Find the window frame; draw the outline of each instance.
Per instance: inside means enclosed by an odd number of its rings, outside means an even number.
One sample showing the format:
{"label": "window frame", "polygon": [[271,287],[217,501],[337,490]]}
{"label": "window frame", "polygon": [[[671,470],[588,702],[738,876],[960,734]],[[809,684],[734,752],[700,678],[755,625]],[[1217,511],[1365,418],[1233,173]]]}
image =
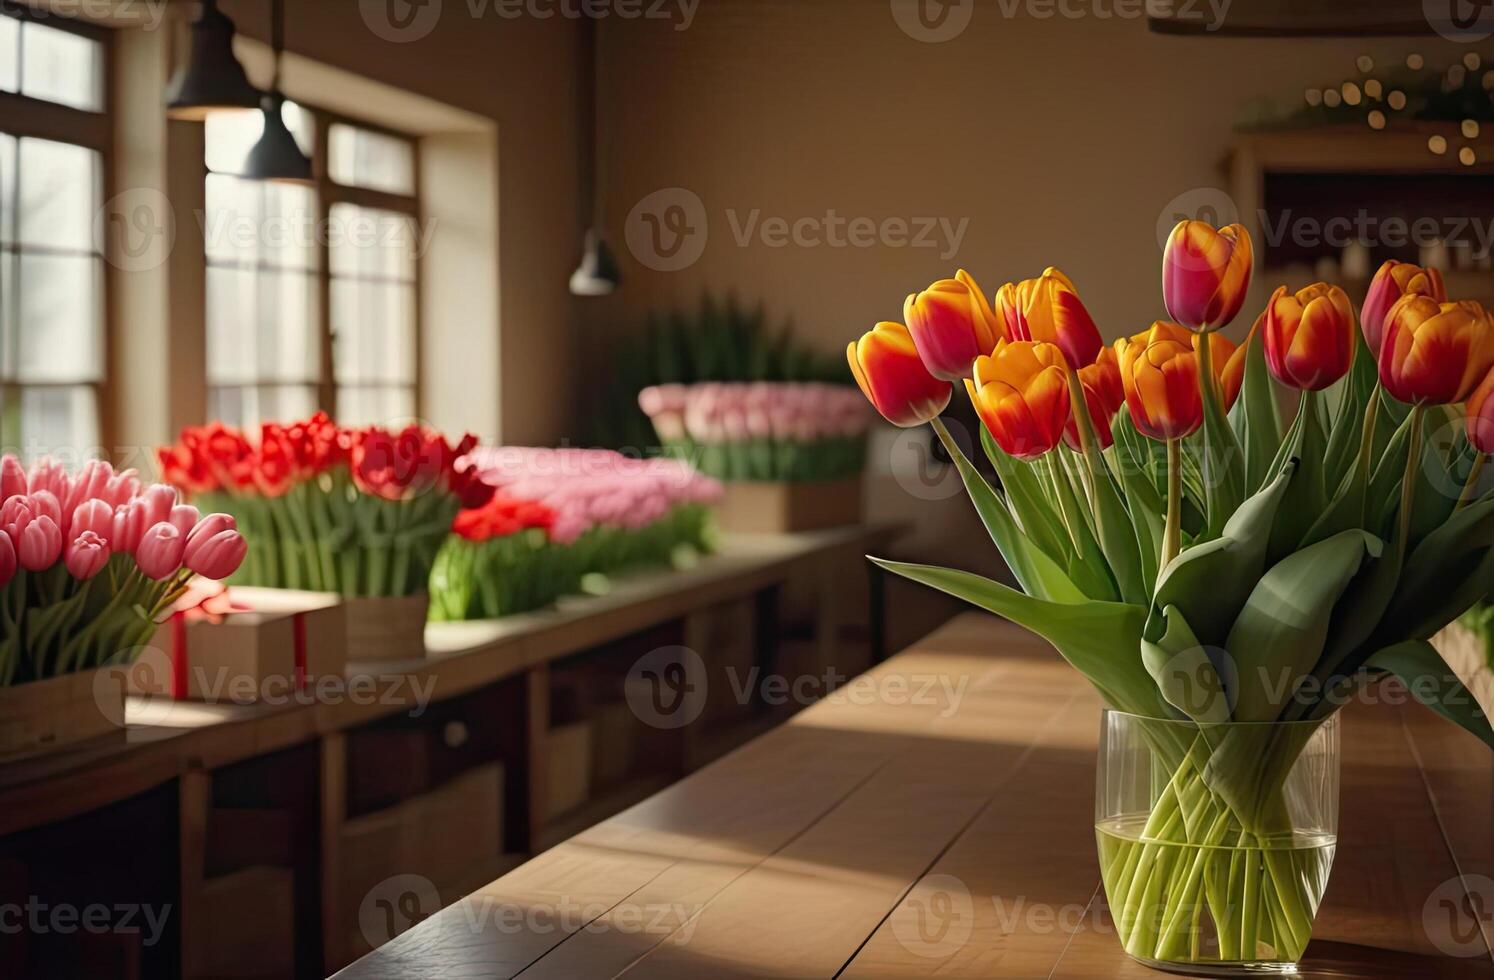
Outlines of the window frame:
{"label": "window frame", "polygon": [[[114,130],[116,103],[114,30],[61,15],[40,12],[10,0],[0,0],[0,15],[77,35],[99,44],[101,89],[100,110],[94,112],[17,93],[0,91],[0,118],[7,120],[0,130],[17,139],[34,138],[80,146],[100,154],[100,206],[107,207],[115,189]],[[81,454],[98,451],[109,457],[117,452],[113,414],[108,409],[114,398],[114,380],[120,367],[115,304],[118,268],[109,250],[109,236],[105,236],[102,264],[99,380],[84,382],[32,382],[0,380],[0,390],[20,396],[27,390],[88,387],[94,388],[95,431],[100,445],[91,447],[71,447]],[[13,254],[19,255],[29,251],[47,253],[47,249],[22,249],[17,242]],[[0,302],[11,302],[6,296]]]}
{"label": "window frame", "polygon": [[[312,121],[313,146],[311,187],[315,191],[318,227],[325,227],[337,203],[398,213],[411,218],[418,234],[423,226],[424,211],[421,187],[420,136],[366,120],[352,117],[288,96]],[[330,129],[335,125],[344,125],[397,139],[409,146],[412,158],[412,194],[406,195],[337,183],[330,175]],[[358,385],[339,386],[336,376],[336,338],[332,324],[332,281],[330,236],[321,235],[316,243],[317,262],[315,290],[318,308],[315,320],[320,367],[314,386],[316,406],[338,420],[338,387],[362,387]],[[422,256],[415,256],[412,285],[415,297],[412,325],[415,362],[412,366],[411,392],[415,417],[422,417],[424,402],[423,365]],[[204,379],[209,401],[214,391],[263,389],[277,384],[218,384],[210,377]],[[203,184],[213,172],[203,157]],[[206,332],[208,296],[204,294],[204,331]],[[204,255],[204,272],[214,264]],[[405,387],[393,385],[371,385],[367,387]]]}

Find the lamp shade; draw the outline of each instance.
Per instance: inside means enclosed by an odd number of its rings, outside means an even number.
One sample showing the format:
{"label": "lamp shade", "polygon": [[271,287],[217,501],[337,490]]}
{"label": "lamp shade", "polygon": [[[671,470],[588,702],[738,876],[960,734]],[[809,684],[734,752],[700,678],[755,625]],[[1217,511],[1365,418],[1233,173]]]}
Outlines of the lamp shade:
{"label": "lamp shade", "polygon": [[248,80],[243,68],[233,53],[232,45],[235,29],[232,20],[222,13],[214,0],[203,0],[199,16],[191,23],[189,53],[185,64],[179,68],[168,86],[166,100],[168,116],[172,119],[202,121],[210,111],[231,109],[252,110],[260,105],[260,94]]}
{"label": "lamp shade", "polygon": [[308,183],[313,180],[312,163],[299,146],[284,121],[282,111],[285,99],[277,90],[264,95],[261,104],[264,120],[262,133],[246,157],[241,174],[251,179],[286,182]]}
{"label": "lamp shade", "polygon": [[577,268],[572,274],[569,281],[569,291],[577,296],[602,296],[611,294],[620,282],[617,262],[597,229],[586,231],[583,254]]}

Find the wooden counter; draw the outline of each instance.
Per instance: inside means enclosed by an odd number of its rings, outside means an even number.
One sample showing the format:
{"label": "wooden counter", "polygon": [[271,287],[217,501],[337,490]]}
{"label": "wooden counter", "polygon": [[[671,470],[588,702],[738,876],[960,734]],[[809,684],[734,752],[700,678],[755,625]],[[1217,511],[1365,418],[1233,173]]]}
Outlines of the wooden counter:
{"label": "wooden counter", "polygon": [[[1095,978],[1160,976],[1125,958],[1115,937],[1099,885],[1092,822],[1099,698],[1045,644],[989,616],[968,614],[762,737],[642,803],[570,839],[414,927],[337,975],[340,980],[538,978],[922,977]],[[1487,748],[1422,708],[1381,703],[1346,708],[1341,833],[1333,876],[1303,968],[1310,977],[1494,977],[1494,766]]]}

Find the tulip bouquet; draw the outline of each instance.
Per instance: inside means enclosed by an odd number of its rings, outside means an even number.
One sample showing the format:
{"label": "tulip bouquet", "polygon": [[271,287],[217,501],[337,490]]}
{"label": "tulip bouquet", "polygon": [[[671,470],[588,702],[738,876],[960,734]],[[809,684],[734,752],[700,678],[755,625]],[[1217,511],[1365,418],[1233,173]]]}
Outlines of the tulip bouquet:
{"label": "tulip bouquet", "polygon": [[183,429],[180,442],[158,452],[163,477],[196,500],[234,515],[252,543],[243,568],[234,580],[240,584],[335,592],[347,597],[413,596],[425,592],[432,564],[460,506],[480,506],[493,492],[459,461],[477,442],[469,435],[454,447],[441,435],[414,425],[395,433],[379,427],[341,429],[320,413],[293,425],[263,424],[257,440],[221,423]]}
{"label": "tulip bouquet", "polygon": [[608,450],[508,448],[477,449],[470,457],[476,476],[496,491],[488,506],[458,514],[454,534],[440,553],[432,579],[433,615],[441,619],[490,618],[541,606],[564,594],[605,589],[605,576],[624,569],[650,565],[687,565],[715,547],[709,505],[721,497],[721,485],[674,459],[636,460]]}
{"label": "tulip bouquet", "polygon": [[115,472],[107,462],[90,461],[74,476],[44,458],[27,472],[13,455],[0,458],[0,687],[36,681],[113,664],[147,643],[193,574],[221,580],[237,570],[248,545],[226,514],[201,515],[196,507],[180,503],[176,489],[165,485],[143,487],[133,471]]}
{"label": "tulip bouquet", "polygon": [[870,419],[862,399],[849,387],[816,382],[770,382],[726,383],[707,382],[690,385],[668,384],[646,388],[638,395],[639,406],[648,415],[663,446],[673,454],[692,461],[698,470],[718,479],[788,482],[833,480],[858,475],[865,463],[865,435]]}
{"label": "tulip bouquet", "polygon": [[[1302,954],[1325,880],[1332,834],[1305,832],[1301,774],[1308,744],[1327,744],[1333,712],[1356,690],[1394,674],[1421,701],[1493,746],[1494,730],[1427,639],[1489,593],[1494,583],[1494,493],[1478,493],[1479,472],[1494,441],[1494,322],[1476,302],[1448,302],[1437,272],[1391,261],[1379,271],[1359,312],[1336,285],[1277,290],[1239,347],[1219,334],[1239,313],[1252,271],[1251,241],[1244,229],[1184,221],[1173,232],[1164,254],[1163,299],[1171,317],[1107,347],[1071,280],[1055,269],[1000,289],[991,302],[965,271],[907,298],[903,323],[881,322],[847,350],[864,395],[896,426],[934,425],[1019,589],[958,570],[883,561],[884,567],[998,613],[1040,634],[1089,679],[1113,710],[1139,723],[1153,766],[1147,807],[1112,826],[1098,826],[1104,880],[1125,949],[1146,962],[1282,967]],[[951,397],[950,382],[962,383],[983,423],[980,439],[1001,484],[994,488],[974,467],[937,418]]]}

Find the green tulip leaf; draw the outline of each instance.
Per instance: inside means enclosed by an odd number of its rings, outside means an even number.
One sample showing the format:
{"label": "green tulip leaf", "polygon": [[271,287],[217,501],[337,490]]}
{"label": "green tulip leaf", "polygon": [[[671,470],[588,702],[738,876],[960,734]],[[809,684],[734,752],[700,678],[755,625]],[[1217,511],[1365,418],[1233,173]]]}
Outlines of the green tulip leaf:
{"label": "green tulip leaf", "polygon": [[1057,564],[1066,565],[1073,551],[1062,523],[1033,466],[1010,457],[999,447],[983,424],[978,424],[981,444],[1001,483],[1010,510],[1024,533]]}
{"label": "green tulip leaf", "polygon": [[1443,717],[1469,732],[1494,749],[1494,730],[1487,715],[1474,697],[1431,644],[1424,640],[1408,640],[1376,652],[1368,661],[1368,667],[1389,672],[1398,677],[1413,697]]}
{"label": "green tulip leaf", "polygon": [[1323,428],[1319,393],[1303,392],[1294,429],[1297,441],[1290,449],[1290,458],[1297,460],[1297,466],[1281,508],[1281,516],[1273,529],[1268,554],[1274,560],[1284,557],[1300,547],[1312,525],[1324,511],[1327,498],[1324,483],[1324,460],[1327,438]]}
{"label": "green tulip leaf", "polygon": [[1325,472],[1331,476],[1349,471],[1358,455],[1366,410],[1378,383],[1378,373],[1374,358],[1361,331],[1355,330],[1356,345],[1349,373],[1334,386],[1337,402],[1333,412],[1333,420],[1325,456]]}
{"label": "green tulip leaf", "polygon": [[1385,617],[1386,631],[1392,636],[1426,640],[1494,589],[1494,496],[1490,494],[1465,507],[1420,542],[1407,558],[1400,582]]}
{"label": "green tulip leaf", "polygon": [[964,571],[871,558],[880,567],[963,600],[1004,617],[1046,639],[1099,690],[1113,708],[1160,719],[1174,716],[1141,662],[1138,652],[1145,613],[1142,608],[1121,603],[1093,601],[1071,604],[1059,604],[1029,596],[981,576]]}
{"label": "green tulip leaf", "polygon": [[1322,655],[1334,607],[1367,556],[1379,556],[1383,546],[1379,538],[1358,530],[1349,530],[1295,552],[1273,566],[1259,579],[1229,633],[1226,647],[1235,664],[1239,685],[1236,708],[1236,721],[1273,721],[1292,697],[1300,681],[1313,672]]}
{"label": "green tulip leaf", "polygon": [[1175,606],[1168,605],[1161,614],[1166,627],[1155,642],[1143,636],[1141,643],[1142,660],[1164,698],[1181,712],[1196,721],[1214,723],[1228,721],[1230,716],[1229,694],[1215,666],[1193,632],[1182,612]]}
{"label": "green tulip leaf", "polygon": [[1229,420],[1245,455],[1245,486],[1247,494],[1253,494],[1268,482],[1271,472],[1270,467],[1283,438],[1283,430],[1278,404],[1264,355],[1264,340],[1257,322],[1247,339],[1246,366],[1240,396],[1229,414]]}
{"label": "green tulip leaf", "polygon": [[[1203,422],[1195,437],[1187,443],[1198,466],[1206,521],[1207,536],[1214,537],[1222,533],[1224,525],[1245,498],[1246,463],[1243,451],[1227,419],[1212,378],[1205,380],[1204,361],[1201,356],[1198,362],[1202,392]],[[1197,349],[1206,349],[1196,344]]]}

